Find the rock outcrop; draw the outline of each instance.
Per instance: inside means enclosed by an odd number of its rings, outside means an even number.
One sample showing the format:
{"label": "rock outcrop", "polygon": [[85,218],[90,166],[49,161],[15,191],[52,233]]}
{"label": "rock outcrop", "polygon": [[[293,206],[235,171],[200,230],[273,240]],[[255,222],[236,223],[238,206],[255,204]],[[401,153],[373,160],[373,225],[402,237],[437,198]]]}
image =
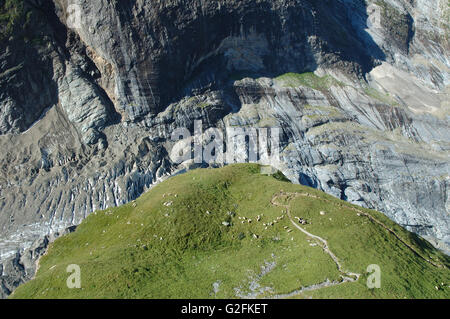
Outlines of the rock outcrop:
{"label": "rock outcrop", "polygon": [[45,254],[50,243],[51,243],[58,238],[74,231],[76,226],[72,226],[61,232],[58,232],[51,235],[47,235],[42,238],[37,239],[29,248],[22,251],[18,251],[14,256],[3,261],[0,265],[0,298],[5,298],[9,295],[20,285],[32,279],[34,276],[39,266],[39,258]]}
{"label": "rock outcrop", "polygon": [[[382,211],[398,223],[431,240],[445,250],[450,241],[449,200],[449,114],[448,79],[449,75],[448,4],[444,0],[326,1],[298,0],[187,0],[129,1],[105,0],[25,0],[0,28],[0,147],[0,259],[13,259],[12,264],[2,270],[11,273],[4,295],[30,274],[19,269],[17,250],[26,250],[38,239],[79,223],[91,212],[131,201],[162,179],[190,166],[174,164],[169,155],[173,145],[169,137],[176,128],[185,127],[193,132],[194,121],[201,119],[205,130],[211,127],[278,127],[282,129],[280,170],[293,181],[318,188],[345,200]],[[1,1],[3,12],[10,12]]]}

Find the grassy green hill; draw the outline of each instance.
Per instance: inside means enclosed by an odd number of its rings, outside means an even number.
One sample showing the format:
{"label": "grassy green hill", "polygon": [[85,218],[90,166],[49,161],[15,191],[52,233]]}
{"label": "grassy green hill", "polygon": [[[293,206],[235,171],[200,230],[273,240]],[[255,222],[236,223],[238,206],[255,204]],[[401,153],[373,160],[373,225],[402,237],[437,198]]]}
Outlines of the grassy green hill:
{"label": "grassy green hill", "polygon": [[[391,221],[381,213],[351,205],[314,189],[289,183],[279,174],[272,176],[261,175],[259,165],[233,165],[218,169],[200,169],[174,177],[158,185],[137,200],[121,207],[93,213],[71,234],[59,239],[51,245],[47,254],[40,261],[40,267],[35,279],[19,287],[11,297],[16,298],[238,298],[242,297],[323,298],[450,298],[450,259],[433,248],[430,244]],[[66,281],[70,274],[65,271],[69,264],[78,264],[81,270],[81,289],[67,289]],[[366,284],[368,276],[367,267],[375,263],[381,268],[381,288],[369,289]],[[298,222],[298,218],[308,221],[305,225]]]}

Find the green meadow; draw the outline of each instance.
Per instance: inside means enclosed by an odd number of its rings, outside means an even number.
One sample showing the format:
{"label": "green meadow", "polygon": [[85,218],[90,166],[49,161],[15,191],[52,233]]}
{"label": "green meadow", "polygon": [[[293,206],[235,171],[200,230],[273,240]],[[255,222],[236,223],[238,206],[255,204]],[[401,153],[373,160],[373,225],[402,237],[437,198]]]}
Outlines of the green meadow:
{"label": "green meadow", "polygon": [[[237,164],[218,169],[197,169],[171,178],[159,184],[135,201],[121,207],[94,212],[72,233],[57,240],[50,246],[47,254],[41,258],[35,279],[19,287],[10,298],[294,298],[450,298],[450,258],[432,247],[429,243],[391,221],[381,213],[349,204],[312,188],[291,184],[279,173],[272,176],[262,175],[260,166],[251,164]],[[68,288],[66,281],[71,274],[66,271],[70,264],[79,265],[81,272],[81,288]],[[380,267],[380,288],[368,288],[366,284],[371,273],[366,268],[374,263]],[[301,231],[298,227],[326,241],[331,252],[339,261],[342,269],[324,248],[322,242]],[[305,225],[298,223],[297,217],[307,221]],[[349,273],[357,273],[359,277],[354,276],[348,281]],[[279,194],[297,194],[290,197]]]}

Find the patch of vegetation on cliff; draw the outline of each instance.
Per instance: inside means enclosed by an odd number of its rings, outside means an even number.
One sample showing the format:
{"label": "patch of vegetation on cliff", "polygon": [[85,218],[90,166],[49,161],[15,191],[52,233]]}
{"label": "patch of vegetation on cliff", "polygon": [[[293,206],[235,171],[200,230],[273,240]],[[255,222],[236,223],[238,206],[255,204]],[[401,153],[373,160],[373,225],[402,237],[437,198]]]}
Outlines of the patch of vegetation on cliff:
{"label": "patch of vegetation on cliff", "polygon": [[0,40],[9,37],[13,33],[14,29],[20,26],[22,28],[26,27],[29,22],[31,18],[31,11],[25,10],[24,0],[0,0]]}
{"label": "patch of vegetation on cliff", "polygon": [[318,115],[329,118],[329,119],[336,118],[345,118],[345,114],[338,108],[333,106],[327,105],[312,105],[306,104],[302,106],[304,112],[308,115]]}
{"label": "patch of vegetation on cliff", "polygon": [[365,87],[364,90],[365,94],[385,104],[392,106],[398,106],[399,104],[393,97],[386,93],[383,93],[379,91],[374,88],[369,87]]}
{"label": "patch of vegetation on cliff", "polygon": [[48,30],[46,30],[47,19],[43,13],[48,8],[40,8],[43,10],[37,10],[29,3],[23,0],[0,0],[0,41],[4,41],[17,40],[33,47],[41,47],[47,44],[49,40]]}
{"label": "patch of vegetation on cliff", "polygon": [[295,73],[287,73],[279,76],[274,80],[280,82],[283,86],[288,87],[295,87],[304,86],[312,88],[316,90],[327,90],[334,86],[339,86],[343,85],[341,82],[331,76],[327,75],[322,77],[318,76],[312,72],[301,73],[303,74]]}
{"label": "patch of vegetation on cliff", "polygon": [[[55,241],[41,260],[36,278],[17,289],[11,298],[208,298],[271,297],[286,293],[295,298],[315,297],[382,298],[449,298],[449,258],[440,253],[425,241],[405,230],[380,213],[349,204],[317,190],[288,182],[283,174],[263,175],[260,166],[255,164],[242,164],[216,169],[200,169],[176,176],[158,185],[135,201],[121,207],[108,209],[91,214],[74,232]],[[329,247],[346,270],[361,274],[358,281],[346,282],[336,263],[315,239],[305,234],[293,225],[296,216],[307,220],[304,229],[328,241]],[[381,268],[381,289],[370,289],[365,285],[368,277],[367,265],[378,264]],[[66,284],[68,276],[67,267],[72,264],[79,265],[81,270],[81,288],[69,289]],[[422,256],[441,266],[435,267],[415,253],[396,237],[367,216],[381,221]],[[323,288],[296,293],[298,289],[328,282]],[[290,200],[279,194],[299,194]],[[285,209],[289,205],[290,215]]]}

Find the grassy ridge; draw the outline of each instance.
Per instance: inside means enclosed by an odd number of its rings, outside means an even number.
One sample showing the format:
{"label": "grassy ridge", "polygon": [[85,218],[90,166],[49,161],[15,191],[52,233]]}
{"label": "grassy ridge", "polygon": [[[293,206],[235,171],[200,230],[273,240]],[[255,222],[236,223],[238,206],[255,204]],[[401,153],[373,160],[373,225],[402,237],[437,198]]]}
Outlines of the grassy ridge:
{"label": "grassy ridge", "polygon": [[[282,208],[274,206],[271,201],[280,191],[310,194],[319,198],[303,196],[289,202],[291,214],[307,219],[311,224],[303,226],[306,230],[327,240],[331,249],[346,269],[363,275],[357,282],[351,282],[293,295],[294,298],[314,297],[399,298],[449,298],[450,260],[421,239],[392,222],[379,212],[363,210],[394,230],[409,245],[441,267],[435,267],[421,258],[382,227],[352,210],[353,206],[316,190],[284,181],[282,175],[266,176],[260,174],[260,167],[256,165],[233,165],[220,169],[201,169],[174,177],[158,185],[133,203],[92,214],[80,225],[76,232],[59,239],[52,244],[47,255],[42,257],[36,278],[17,289],[11,298],[204,298],[273,297],[326,281],[337,282],[342,280],[336,264],[315,241],[294,227]],[[372,263],[381,266],[381,289],[368,289],[366,285],[366,267]],[[70,274],[65,271],[69,264],[78,264],[81,270],[82,289],[68,289],[65,282]],[[273,226],[264,226],[276,220]]]}

